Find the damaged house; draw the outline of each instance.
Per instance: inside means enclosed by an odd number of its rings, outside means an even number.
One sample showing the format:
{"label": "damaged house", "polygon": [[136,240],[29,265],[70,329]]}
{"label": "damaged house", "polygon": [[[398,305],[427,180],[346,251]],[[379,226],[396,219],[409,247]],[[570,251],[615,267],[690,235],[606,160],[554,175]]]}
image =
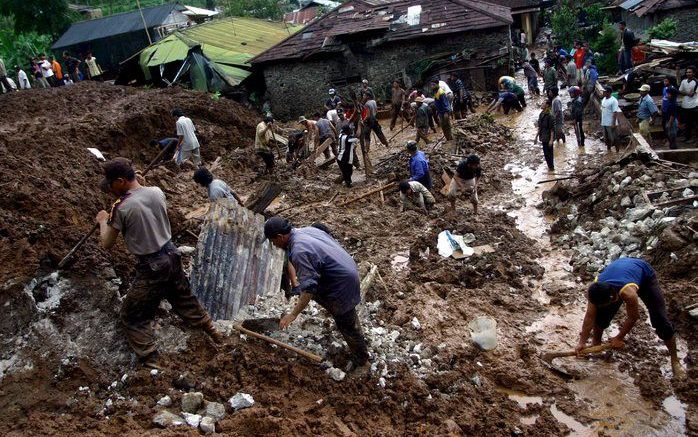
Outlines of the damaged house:
{"label": "damaged house", "polygon": [[621,19],[627,22],[629,28],[640,34],[644,35],[648,29],[665,19],[670,18],[676,21],[678,32],[677,39],[682,42],[689,41],[698,41],[698,0],[616,0],[613,5],[619,10]]}
{"label": "damaged house", "polygon": [[425,0],[421,2],[398,0],[350,0],[251,60],[252,65],[263,72],[267,94],[275,114],[282,118],[294,117],[321,109],[329,88],[339,88],[340,94],[348,96],[346,86],[354,87],[364,78],[369,80],[378,100],[384,102],[389,99],[391,82],[397,79],[407,87],[415,86],[422,87],[430,78],[454,72],[463,79],[466,85],[476,90],[496,89],[497,78],[509,71],[511,46],[510,27],[512,20],[510,8],[496,4],[469,0]]}

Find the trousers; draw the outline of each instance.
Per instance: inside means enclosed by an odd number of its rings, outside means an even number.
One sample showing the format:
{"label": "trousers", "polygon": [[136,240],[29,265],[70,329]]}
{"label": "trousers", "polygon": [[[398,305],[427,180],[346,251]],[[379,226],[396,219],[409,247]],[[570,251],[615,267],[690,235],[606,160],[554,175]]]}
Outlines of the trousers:
{"label": "trousers", "polygon": [[352,355],[352,362],[358,367],[364,365],[368,360],[368,352],[366,342],[363,335],[362,329],[357,318],[356,307],[344,314],[334,317],[337,328],[346,342]]}
{"label": "trousers", "polygon": [[120,318],[125,329],[128,342],[136,354],[140,357],[146,357],[157,350],[153,326],[155,315],[161,301],[165,299],[171,304],[174,311],[192,327],[204,327],[211,323],[211,319],[196,297],[191,293],[189,281],[182,267],[181,256],[176,246],[171,243],[167,243],[160,252],[146,257],[141,257],[136,267],[136,275],[133,283],[123,301],[120,312]]}

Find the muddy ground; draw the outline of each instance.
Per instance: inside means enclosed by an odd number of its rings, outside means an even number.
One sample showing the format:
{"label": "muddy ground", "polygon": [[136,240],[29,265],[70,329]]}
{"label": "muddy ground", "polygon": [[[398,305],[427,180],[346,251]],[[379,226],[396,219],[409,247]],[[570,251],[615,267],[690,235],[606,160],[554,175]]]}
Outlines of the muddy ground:
{"label": "muddy ground", "polygon": [[[0,142],[0,240],[2,333],[0,355],[0,431],[10,435],[123,434],[198,434],[186,425],[162,431],[151,423],[161,396],[171,395],[175,414],[184,391],[201,391],[207,400],[224,403],[238,391],[253,395],[255,406],[228,415],[217,424],[217,431],[235,435],[262,434],[498,435],[633,434],[691,435],[697,431],[695,356],[687,354],[688,381],[672,383],[663,369],[669,361],[648,326],[640,325],[624,350],[593,360],[568,359],[561,365],[571,380],[545,365],[538,357],[542,350],[573,347],[583,311],[583,280],[569,263],[572,251],[550,242],[547,229],[554,218],[544,216],[541,194],[551,185],[534,185],[546,176],[539,147],[532,144],[531,129],[537,110],[532,103],[523,114],[496,119],[476,115],[462,124],[458,142],[426,146],[438,192],[443,184],[438,177],[443,167],[454,168],[459,156],[476,151],[482,158],[481,213],[475,217],[469,204],[461,202],[454,213],[439,193],[433,216],[426,217],[413,210],[400,214],[396,192],[386,192],[384,205],[377,195],[343,208],[338,203],[378,184],[407,175],[407,155],[395,154],[414,133],[410,128],[395,138],[388,149],[374,143],[371,154],[375,163],[390,156],[368,180],[357,170],[352,190],[337,185],[338,169],[291,169],[283,163],[273,177],[261,176],[251,146],[257,117],[237,104],[179,90],[137,90],[85,82],[74,87],[0,96],[0,113],[4,114]],[[158,153],[146,144],[154,136],[172,136],[174,124],[169,109],[180,105],[199,128],[205,162],[222,157],[215,173],[245,198],[271,180],[282,184],[283,194],[269,212],[281,210],[299,226],[322,220],[359,263],[377,264],[385,285],[371,287],[365,299],[374,306],[366,323],[400,333],[396,343],[408,356],[420,343],[420,357],[386,363],[387,375],[349,376],[341,382],[332,381],[318,366],[266,344],[232,335],[218,351],[203,336],[163,310],[158,324],[163,370],[156,375],[135,365],[117,321],[120,296],[126,292],[133,264],[122,246],[105,253],[92,238],[70,267],[53,275],[57,261],[90,228],[94,214],[112,200],[99,193],[100,165],[85,148],[96,147],[112,156],[126,155],[142,168]],[[176,244],[193,246],[200,221],[186,216],[207,203],[203,191],[191,181],[192,170],[163,166],[148,175],[148,182],[166,189]],[[677,321],[683,351],[695,351],[695,326],[683,310],[688,280],[663,277],[672,315]],[[464,260],[444,259],[436,251],[437,234],[443,230],[476,236],[473,246],[490,245],[495,251]],[[558,172],[574,171],[577,165],[603,165],[607,157],[597,141],[582,156],[569,144],[558,150]],[[498,321],[497,349],[485,353],[471,342],[468,322],[482,314]],[[339,194],[329,206],[304,206],[331,198]],[[341,363],[342,352],[333,352],[331,359]],[[39,103],[50,98],[51,108]]]}

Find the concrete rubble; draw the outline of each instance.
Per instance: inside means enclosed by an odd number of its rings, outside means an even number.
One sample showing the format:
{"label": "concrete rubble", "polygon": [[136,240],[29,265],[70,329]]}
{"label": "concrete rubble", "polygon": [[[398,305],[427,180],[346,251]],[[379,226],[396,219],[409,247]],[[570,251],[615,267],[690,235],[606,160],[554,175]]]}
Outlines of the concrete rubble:
{"label": "concrete rubble", "polygon": [[256,403],[251,395],[244,393],[237,393],[228,400],[229,404],[233,410],[237,411],[241,409],[252,407]]}

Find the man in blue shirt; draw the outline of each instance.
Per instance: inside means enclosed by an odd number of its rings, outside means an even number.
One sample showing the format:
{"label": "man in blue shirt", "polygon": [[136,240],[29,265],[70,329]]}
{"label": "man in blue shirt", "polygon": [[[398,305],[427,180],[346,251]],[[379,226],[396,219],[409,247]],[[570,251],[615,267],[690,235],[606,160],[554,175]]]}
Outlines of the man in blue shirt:
{"label": "man in blue shirt", "polygon": [[623,340],[635,325],[640,316],[639,309],[639,300],[643,301],[649,314],[651,324],[660,339],[664,341],[670,353],[672,369],[675,377],[682,377],[684,373],[678,358],[673,325],[668,319],[665,302],[654,271],[650,265],[643,260],[635,258],[620,258],[607,266],[599,275],[596,282],[590,285],[588,291],[588,303],[578,344],[575,350],[580,351],[585,348],[589,336],[593,333],[593,345],[601,344],[603,332],[609,325],[620,307],[625,303],[627,316],[617,335],[609,340],[614,349],[621,349],[624,345]]}
{"label": "man in blue shirt", "polygon": [[639,108],[637,114],[640,132],[646,140],[650,141],[650,127],[653,123],[653,118],[659,111],[651,96],[649,94],[650,86],[644,83],[639,89],[641,96],[639,102]]}
{"label": "man in blue shirt", "polygon": [[295,268],[296,277],[290,277],[294,292],[300,294],[299,299],[291,313],[283,316],[280,321],[280,329],[286,329],[306,307],[312,299],[326,309],[333,317],[340,332],[347,343],[352,355],[352,367],[357,368],[367,365],[368,353],[366,344],[357,315],[356,306],[361,301],[359,273],[356,264],[350,255],[326,232],[315,227],[294,228],[288,220],[275,216],[266,221],[264,228],[265,236],[277,247],[286,250],[291,264]]}
{"label": "man in blue shirt", "polygon": [[411,155],[409,163],[410,171],[410,181],[418,181],[428,189],[431,190],[433,186],[429,170],[429,164],[424,152],[418,150],[418,144],[414,141],[408,141],[406,144],[406,149]]}

